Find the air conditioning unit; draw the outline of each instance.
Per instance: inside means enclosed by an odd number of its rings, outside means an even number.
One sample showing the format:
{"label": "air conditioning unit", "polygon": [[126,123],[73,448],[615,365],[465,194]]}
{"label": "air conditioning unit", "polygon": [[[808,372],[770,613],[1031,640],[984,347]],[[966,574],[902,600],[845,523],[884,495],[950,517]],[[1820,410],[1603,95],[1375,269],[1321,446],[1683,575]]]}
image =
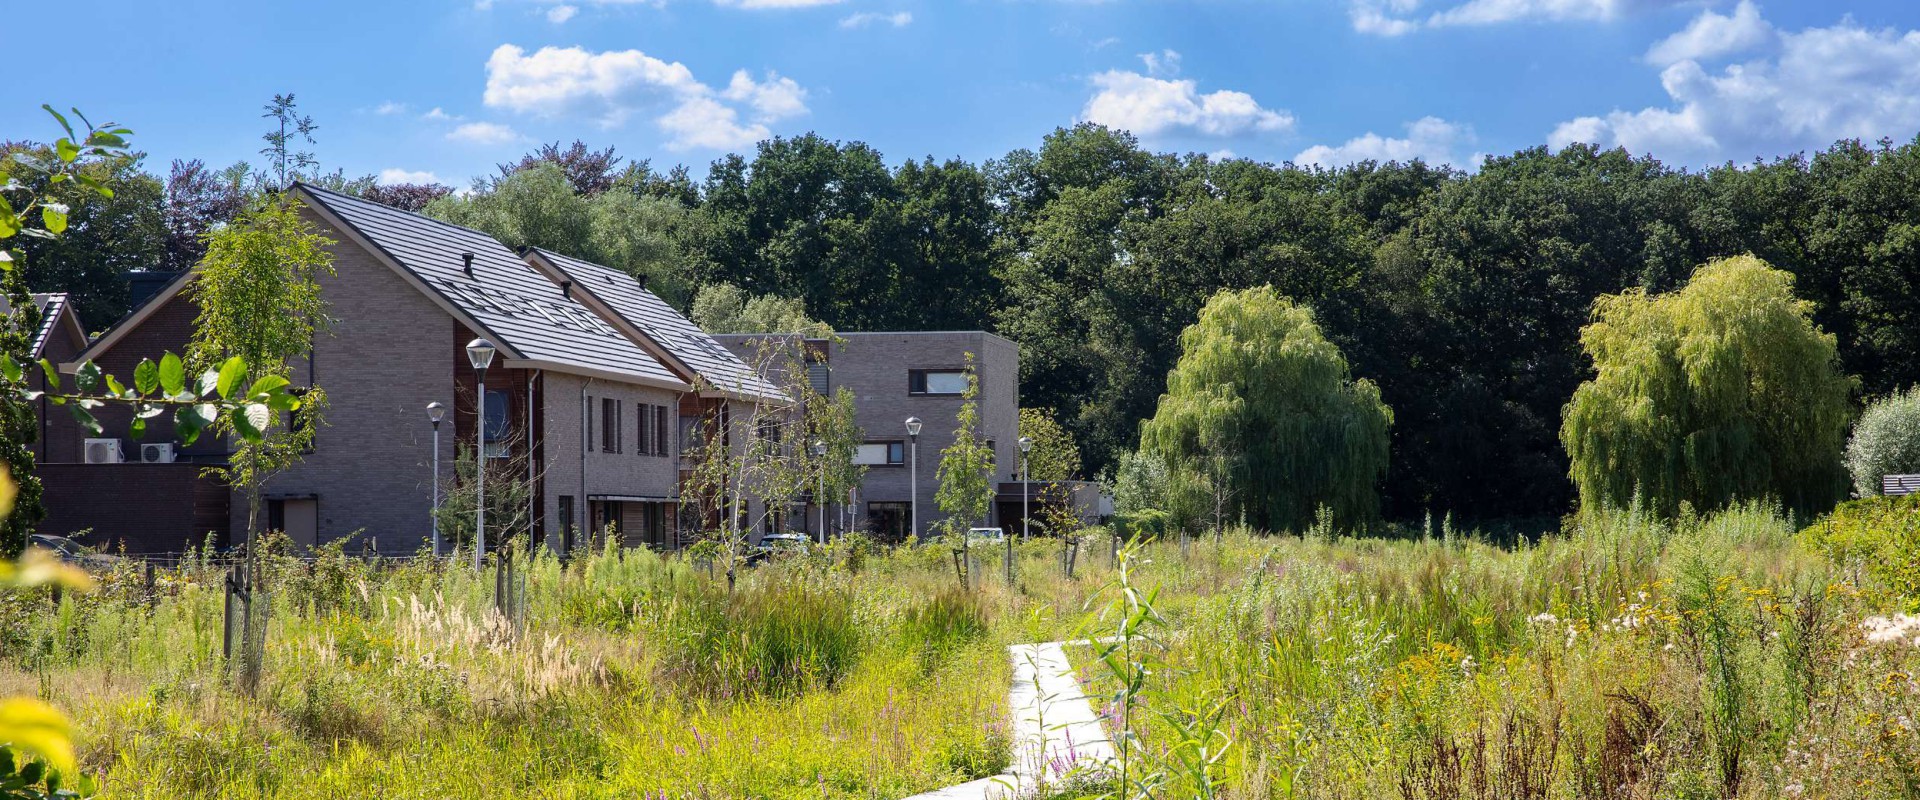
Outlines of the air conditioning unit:
{"label": "air conditioning unit", "polygon": [[84,440],[84,463],[97,464],[122,463],[124,459],[121,448],[121,440],[114,438],[89,438]]}
{"label": "air conditioning unit", "polygon": [[173,463],[175,459],[175,445],[171,443],[149,443],[141,445],[141,463]]}

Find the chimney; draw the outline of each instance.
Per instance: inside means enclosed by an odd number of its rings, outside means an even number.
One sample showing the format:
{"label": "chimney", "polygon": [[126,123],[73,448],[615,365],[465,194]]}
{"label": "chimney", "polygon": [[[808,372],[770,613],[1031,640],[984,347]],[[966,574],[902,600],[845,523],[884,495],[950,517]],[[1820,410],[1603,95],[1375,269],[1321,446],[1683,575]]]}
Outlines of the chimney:
{"label": "chimney", "polygon": [[465,252],[462,254],[463,270],[468,277],[473,277],[473,263],[475,255],[471,252]]}
{"label": "chimney", "polygon": [[171,281],[178,277],[177,272],[142,271],[131,271],[127,274],[129,282],[129,309],[137,309],[141,307]]}
{"label": "chimney", "polygon": [[635,276],[638,285],[640,289],[645,290],[648,288],[648,277],[643,273]]}
{"label": "chimney", "polygon": [[571,300],[571,288],[574,283],[570,280],[564,280],[560,282],[560,284],[564,298]]}

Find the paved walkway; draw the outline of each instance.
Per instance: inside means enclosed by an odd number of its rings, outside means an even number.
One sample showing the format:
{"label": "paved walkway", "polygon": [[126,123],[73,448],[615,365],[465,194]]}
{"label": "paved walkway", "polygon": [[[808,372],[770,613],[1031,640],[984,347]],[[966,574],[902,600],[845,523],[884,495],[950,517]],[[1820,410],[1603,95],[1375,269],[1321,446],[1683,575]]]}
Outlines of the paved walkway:
{"label": "paved walkway", "polygon": [[1014,676],[1009,694],[1014,754],[1011,772],[914,796],[905,800],[1003,800],[1032,795],[1043,785],[1055,785],[1072,770],[1097,768],[1114,760],[1115,754],[1091,697],[1085,696],[1062,646],[1084,642],[1052,642],[1009,647]]}

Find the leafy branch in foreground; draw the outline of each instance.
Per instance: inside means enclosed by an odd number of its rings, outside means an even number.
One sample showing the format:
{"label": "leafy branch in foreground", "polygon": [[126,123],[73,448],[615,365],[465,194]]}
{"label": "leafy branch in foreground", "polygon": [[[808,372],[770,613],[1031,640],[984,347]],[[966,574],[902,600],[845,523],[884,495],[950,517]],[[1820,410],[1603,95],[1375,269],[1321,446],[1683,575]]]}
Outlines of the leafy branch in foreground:
{"label": "leafy branch in foreground", "polygon": [[[25,151],[13,153],[13,158],[20,166],[47,175],[47,191],[71,181],[102,197],[111,197],[114,192],[97,178],[81,171],[82,157],[110,157],[127,149],[126,137],[133,131],[110,123],[96,128],[76,109],[69,110],[86,128],[86,133],[77,143],[75,129],[65,116],[44,103],[43,108],[59,122],[66,135],[54,142],[52,162]],[[67,229],[69,207],[17,181],[7,171],[0,171],[0,240],[20,235],[52,239]],[[8,253],[0,249],[0,268],[11,269],[14,263]],[[30,220],[37,209],[43,229],[31,227]],[[16,202],[8,199],[9,194],[25,199]]]}
{"label": "leafy branch in foreground", "polygon": [[[283,376],[266,375],[246,385],[248,366],[238,356],[227,359],[218,369],[209,369],[189,384],[184,363],[178,355],[168,352],[158,363],[144,358],[135,369],[131,388],[112,375],[103,373],[92,361],[82,362],[73,377],[73,390],[63,391],[59,370],[45,358],[38,362],[44,374],[47,390],[13,389],[22,398],[30,402],[44,398],[57,405],[66,405],[76,420],[91,435],[100,436],[103,429],[93,411],[109,404],[125,404],[133,408],[132,438],[143,437],[148,420],[172,410],[176,437],[184,444],[192,444],[202,432],[224,417],[241,437],[250,442],[259,442],[276,414],[298,410],[302,400],[289,391],[290,382]],[[0,353],[0,373],[12,387],[25,387],[23,368],[9,355]]]}

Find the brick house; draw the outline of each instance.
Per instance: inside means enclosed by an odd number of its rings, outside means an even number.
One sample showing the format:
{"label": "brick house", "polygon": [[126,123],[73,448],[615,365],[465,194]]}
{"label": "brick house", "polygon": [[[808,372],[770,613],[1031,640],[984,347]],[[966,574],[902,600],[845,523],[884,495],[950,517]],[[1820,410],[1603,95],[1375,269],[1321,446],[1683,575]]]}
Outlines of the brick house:
{"label": "brick house", "polygon": [[[981,331],[950,332],[857,332],[836,334],[838,341],[808,340],[805,345],[812,389],[826,396],[843,386],[851,389],[855,396],[856,422],[865,434],[855,459],[867,468],[852,509],[830,507],[828,517],[850,509],[853,525],[894,541],[907,536],[918,504],[918,534],[925,535],[945,516],[934,502],[940,453],[954,441],[970,352],[979,382],[978,406],[982,436],[994,451],[995,483],[1018,480],[1019,348],[1013,341]],[[750,363],[771,337],[763,334],[727,334],[712,337]],[[999,526],[1018,518],[1006,516],[1004,504],[994,503],[988,517],[973,524]],[[907,432],[906,419],[918,418],[923,425],[917,439]],[[811,522],[802,527],[812,531],[819,523]]]}
{"label": "brick house", "polygon": [[[437,453],[443,480],[452,476],[457,447],[471,447],[484,427],[487,458],[513,459],[527,466],[533,535],[558,550],[570,549],[583,529],[613,526],[627,543],[674,546],[673,519],[680,497],[676,439],[685,409],[769,399],[765,382],[740,379],[745,366],[624,272],[537,250],[515,251],[482,232],[297,183],[288,190],[304,204],[303,214],[331,240],[335,274],[319,281],[332,323],[293,371],[295,385],[322,385],[330,401],[311,453],[266,484],[263,523],[310,547],[358,533],[384,553],[418,550],[430,536],[434,429],[424,409],[436,401],[451,409]],[[230,498],[224,527],[180,519],[178,492],[115,492],[112,507],[149,506],[173,510],[160,525],[128,526],[102,509],[78,505],[59,509],[46,532],[93,528],[92,544],[156,553],[244,529],[248,510],[242,498]],[[138,359],[184,350],[198,311],[187,272],[65,363],[69,371],[88,359],[115,375],[130,375]],[[164,470],[174,463],[68,464],[61,465],[63,490],[78,495],[131,479],[110,476]],[[104,436],[131,445],[168,442],[171,420],[151,420],[143,441],[132,441],[126,411],[102,416]],[[485,375],[487,422],[477,419],[477,378],[464,349],[476,337],[490,341],[499,351]],[[172,457],[196,471],[229,455],[228,443],[206,437],[192,447],[175,447]]]}

